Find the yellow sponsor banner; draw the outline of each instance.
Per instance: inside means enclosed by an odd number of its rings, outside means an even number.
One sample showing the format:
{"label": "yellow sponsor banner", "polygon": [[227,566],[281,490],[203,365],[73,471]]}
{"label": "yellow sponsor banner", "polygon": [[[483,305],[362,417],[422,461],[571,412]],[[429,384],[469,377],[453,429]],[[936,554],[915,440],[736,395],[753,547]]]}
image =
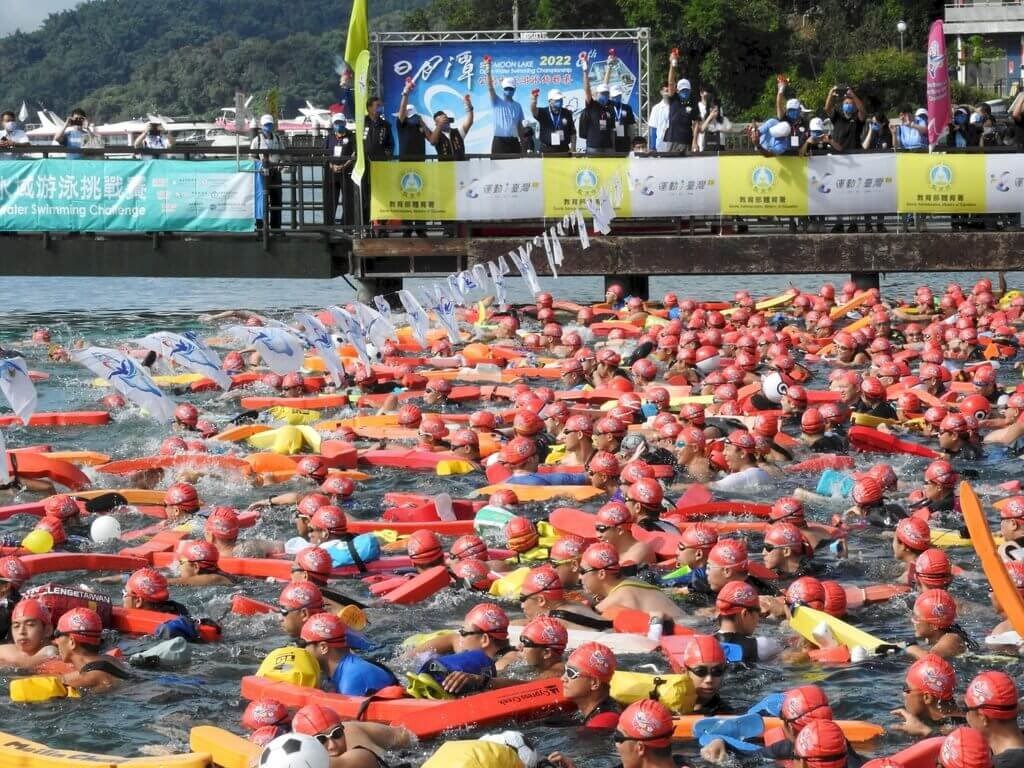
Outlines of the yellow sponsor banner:
{"label": "yellow sponsor banner", "polygon": [[984,155],[949,154],[937,153],[924,154],[902,153],[897,155],[897,204],[899,212],[944,214],[949,213],[984,213],[986,205],[986,159]]}
{"label": "yellow sponsor banner", "polygon": [[442,220],[456,220],[455,164],[450,162],[371,162],[371,219],[395,219],[435,221]]}
{"label": "yellow sponsor banner", "polygon": [[744,156],[720,156],[719,161],[719,184],[721,213],[725,215],[786,216],[806,215],[808,210],[808,189],[806,159],[799,157]]}
{"label": "yellow sponsor banner", "polygon": [[611,158],[585,156],[569,158],[543,158],[543,171],[544,215],[550,218],[559,218],[578,209],[586,213],[586,201],[599,198],[602,189],[607,190],[618,216],[627,217],[631,215],[631,197],[628,184],[630,165],[629,158]]}

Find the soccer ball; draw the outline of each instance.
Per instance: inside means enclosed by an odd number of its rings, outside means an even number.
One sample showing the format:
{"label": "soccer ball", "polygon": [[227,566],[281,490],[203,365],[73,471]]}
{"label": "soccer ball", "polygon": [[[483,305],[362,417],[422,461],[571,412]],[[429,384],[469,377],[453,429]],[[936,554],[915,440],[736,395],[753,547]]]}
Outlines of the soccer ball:
{"label": "soccer ball", "polygon": [[259,759],[259,768],[330,768],[330,758],[324,746],[311,736],[295,733],[289,733],[278,737],[272,741],[266,746]]}

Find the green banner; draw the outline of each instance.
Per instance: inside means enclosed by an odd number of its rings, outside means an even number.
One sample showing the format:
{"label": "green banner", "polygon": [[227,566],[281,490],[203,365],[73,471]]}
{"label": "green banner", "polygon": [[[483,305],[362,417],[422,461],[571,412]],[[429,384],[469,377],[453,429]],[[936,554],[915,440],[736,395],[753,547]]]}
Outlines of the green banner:
{"label": "green banner", "polygon": [[359,185],[365,173],[366,167],[366,160],[364,148],[366,109],[366,103],[368,86],[367,82],[370,58],[368,50],[364,50],[359,54],[355,63],[354,76],[355,124],[355,131],[357,144],[356,159],[351,175],[353,184]]}
{"label": "green banner", "polygon": [[255,178],[253,161],[231,161],[41,159],[0,161],[0,231],[87,231],[91,232],[158,231],[218,231],[242,232],[254,230]]}

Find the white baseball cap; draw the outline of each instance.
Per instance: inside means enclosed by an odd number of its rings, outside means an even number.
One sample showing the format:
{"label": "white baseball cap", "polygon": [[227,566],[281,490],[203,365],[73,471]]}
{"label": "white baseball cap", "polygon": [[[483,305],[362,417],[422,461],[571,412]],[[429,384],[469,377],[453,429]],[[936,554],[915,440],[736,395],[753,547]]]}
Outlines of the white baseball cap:
{"label": "white baseball cap", "polygon": [[792,131],[791,125],[785,121],[779,121],[770,127],[769,130],[770,135],[775,138],[784,138],[790,136]]}
{"label": "white baseball cap", "polygon": [[689,80],[684,78],[677,81],[677,91],[691,90],[691,84]]}
{"label": "white baseball cap", "polygon": [[274,120],[270,114],[264,114],[260,119],[260,124],[263,125],[269,124],[273,124]]}
{"label": "white baseball cap", "polygon": [[792,98],[786,101],[786,110],[795,109],[802,110],[802,106],[798,98]]}
{"label": "white baseball cap", "polygon": [[510,88],[516,88],[515,83],[513,79],[507,77],[502,79],[501,84],[501,89]]}
{"label": "white baseball cap", "polygon": [[914,112],[915,116],[921,116],[928,117],[928,113],[927,109],[923,108],[919,108]]}
{"label": "white baseball cap", "polygon": [[824,131],[824,122],[820,117],[816,117],[812,118],[809,124],[809,130],[814,131]]}
{"label": "white baseball cap", "polygon": [[[405,110],[406,117],[410,117],[418,113],[414,105],[408,103]],[[392,113],[392,115],[397,117],[401,113]]]}
{"label": "white baseball cap", "polygon": [[609,87],[606,83],[601,83],[596,86],[596,92],[601,93],[605,93],[609,92]]}
{"label": "white baseball cap", "polygon": [[335,122],[345,122],[344,115],[340,113],[333,113],[330,118],[332,123]]}
{"label": "white baseball cap", "polygon": [[564,97],[561,91],[557,89],[550,89],[547,95],[547,100],[552,101],[564,99]]}
{"label": "white baseball cap", "polygon": [[620,86],[616,86],[611,88],[610,94],[613,98],[616,97],[620,97],[624,94]]}

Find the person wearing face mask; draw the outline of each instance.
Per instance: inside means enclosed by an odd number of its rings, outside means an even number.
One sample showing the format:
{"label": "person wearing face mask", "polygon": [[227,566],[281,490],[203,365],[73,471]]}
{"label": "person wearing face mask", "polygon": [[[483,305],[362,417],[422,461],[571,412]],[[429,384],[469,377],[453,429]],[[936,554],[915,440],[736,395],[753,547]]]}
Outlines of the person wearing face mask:
{"label": "person wearing face mask", "polygon": [[[174,143],[173,136],[165,130],[162,121],[154,118],[148,123],[147,130],[139,135],[135,140],[133,144],[135,148],[144,148],[160,150],[172,148]],[[158,155],[145,155],[144,157],[151,160],[160,156]]]}
{"label": "person wearing face mask", "polygon": [[586,122],[586,130],[584,136],[587,145],[586,152],[590,154],[606,154],[614,151],[615,123],[615,113],[610,102],[610,89],[608,83],[611,67],[606,65],[603,81],[593,89],[591,87],[587,57],[585,53],[580,53],[580,59],[583,70],[583,79],[585,99],[584,113],[581,119],[581,125]]}
{"label": "person wearing face mask", "polygon": [[[417,112],[416,108],[409,103],[409,95],[413,87],[412,78],[407,78],[402,94],[398,111],[395,115],[398,138],[399,154],[399,159],[403,161],[422,162],[426,156],[426,143],[430,132],[425,125],[423,119]],[[415,232],[420,237],[427,237],[426,229],[422,227],[423,222],[413,221],[404,221],[403,237],[409,237]]]}
{"label": "person wearing face mask", "polygon": [[[835,86],[830,91],[825,103],[825,111],[829,116],[833,125],[832,134],[834,151],[844,153],[856,150],[864,130],[867,117],[863,103],[852,88],[846,87],[843,91],[842,101],[837,108],[836,101],[840,94],[841,87]],[[843,219],[839,217],[830,231],[834,232],[843,232]],[[847,232],[857,232],[859,228],[855,220],[847,226]]]}
{"label": "person wearing face mask", "polygon": [[[875,152],[890,151],[895,147],[894,138],[887,115],[882,111],[878,111],[868,120],[861,144],[862,149]],[[872,232],[877,225],[877,232],[887,232],[884,222],[884,217],[881,213],[873,217],[871,214],[865,216],[865,232]]]}
{"label": "person wearing face mask", "polygon": [[453,126],[453,118],[441,109],[434,114],[435,128],[427,138],[434,147],[439,160],[464,160],[466,156],[465,147],[465,138],[474,123],[474,109],[470,94],[464,94],[463,99],[466,111],[466,116],[460,127]]}
{"label": "person wearing face mask", "polygon": [[670,145],[666,138],[669,125],[670,107],[673,98],[667,86],[663,85],[660,91],[661,101],[651,109],[648,119],[648,146],[656,152],[663,153],[670,151]]}
{"label": "person wearing face mask", "polygon": [[576,130],[571,111],[564,108],[564,96],[558,88],[549,90],[547,96],[547,107],[541,110],[538,106],[539,89],[531,92],[530,110],[539,127],[540,151],[546,155],[564,155],[569,153],[576,143]]}
{"label": "person wearing face mask", "polygon": [[700,100],[697,105],[702,121],[698,138],[698,151],[717,152],[724,149],[724,134],[730,132],[732,128],[732,124],[724,114],[717,98],[710,88],[702,86],[700,90]]}
{"label": "person wearing face mask", "polygon": [[785,101],[785,91],[789,81],[781,77],[778,81],[776,100],[776,118],[788,122],[792,129],[790,137],[790,145],[795,148],[801,147],[806,141],[809,130],[808,122],[803,117],[804,110],[803,106],[798,98],[790,98]]}
{"label": "person wearing face mask", "polygon": [[690,80],[684,78],[676,80],[677,57],[673,54],[670,58],[668,77],[668,89],[672,99],[670,103],[669,125],[667,136],[671,152],[683,154],[697,151],[700,126],[700,114],[692,100]]}
{"label": "person wearing face mask", "polygon": [[953,121],[949,126],[946,138],[947,147],[965,148],[979,146],[981,133],[978,127],[970,122],[970,111],[967,107],[960,105],[954,110]]}
{"label": "person wearing face mask", "polygon": [[[15,113],[10,111],[5,111],[0,116],[0,149],[8,148],[14,146],[24,146],[30,144],[30,140],[26,133],[19,127]],[[0,159],[10,159],[18,156],[11,154],[0,154]]]}
{"label": "person wearing face mask", "polygon": [[621,86],[613,86],[610,91],[610,96],[612,108],[615,114],[615,127],[614,148],[617,153],[628,153],[631,149],[632,138],[635,134],[637,121],[631,106],[623,101],[623,92]]}
{"label": "person wearing face mask", "polygon": [[928,123],[928,114],[926,109],[920,108],[912,113],[910,107],[904,107],[900,114],[900,124],[895,135],[896,149],[909,150],[922,150],[927,147]]}
{"label": "person wearing face mask", "polygon": [[502,96],[497,95],[494,87],[490,57],[484,57],[487,68],[487,86],[491,101],[494,132],[491,148],[491,155],[521,155],[523,150],[524,126],[523,127],[524,115],[522,107],[514,100],[515,82],[512,78],[503,78],[501,82]]}
{"label": "person wearing face mask", "polygon": [[[270,228],[279,229],[281,225],[282,179],[280,164],[282,159],[279,153],[285,146],[282,137],[274,129],[274,117],[265,113],[260,120],[260,129],[250,143],[250,150],[253,156],[262,162],[264,183],[267,191],[266,205],[270,210],[264,213],[264,219],[269,212]],[[263,219],[258,219],[256,227],[263,227]]]}
{"label": "person wearing face mask", "polygon": [[[324,174],[324,224],[338,223],[348,226],[355,224],[350,174],[355,158],[356,142],[354,137],[348,129],[343,113],[332,114],[332,130],[325,141],[324,148],[329,158],[328,164]],[[337,205],[342,204],[342,218],[336,219]]]}
{"label": "person wearing face mask", "polygon": [[[383,115],[383,108],[381,98],[372,94],[366,101],[366,108],[367,114],[364,125],[363,147],[368,161],[384,161],[391,160],[394,154],[394,138],[389,121]],[[365,225],[370,222],[370,187],[369,182],[371,174],[368,169],[363,175],[361,183],[362,221]]]}

